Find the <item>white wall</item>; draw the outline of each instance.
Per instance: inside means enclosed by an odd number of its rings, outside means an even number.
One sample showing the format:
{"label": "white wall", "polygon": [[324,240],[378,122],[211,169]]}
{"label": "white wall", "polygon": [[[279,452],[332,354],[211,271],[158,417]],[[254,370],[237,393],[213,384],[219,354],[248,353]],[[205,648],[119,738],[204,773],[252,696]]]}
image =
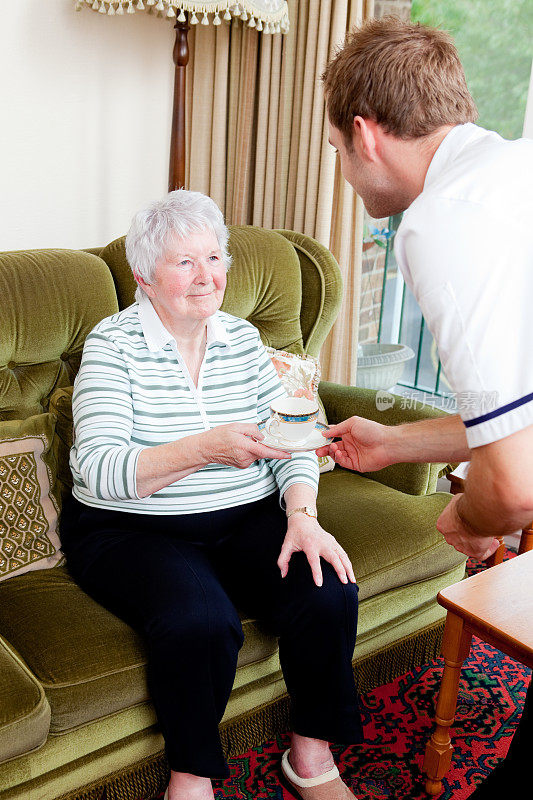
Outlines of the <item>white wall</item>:
{"label": "white wall", "polygon": [[0,0],[0,250],[48,247],[89,247],[103,245],[126,232],[134,211],[149,199],[161,197],[167,190],[173,78],[172,51],[174,36],[171,22],[141,13],[110,17],[85,9],[76,13],[72,0]]}

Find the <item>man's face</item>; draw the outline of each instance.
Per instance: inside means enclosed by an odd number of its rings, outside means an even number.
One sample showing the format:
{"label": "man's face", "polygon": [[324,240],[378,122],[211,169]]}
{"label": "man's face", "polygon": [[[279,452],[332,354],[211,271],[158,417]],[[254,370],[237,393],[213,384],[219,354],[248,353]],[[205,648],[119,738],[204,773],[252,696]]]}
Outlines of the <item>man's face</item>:
{"label": "man's face", "polygon": [[347,141],[342,132],[329,122],[329,141],[339,154],[341,171],[346,180],[361,198],[370,216],[377,219],[387,217],[398,213],[406,209],[411,202],[406,198],[402,186],[396,186],[393,177],[380,162],[374,162],[364,158],[358,152],[361,148],[355,133],[351,142]]}

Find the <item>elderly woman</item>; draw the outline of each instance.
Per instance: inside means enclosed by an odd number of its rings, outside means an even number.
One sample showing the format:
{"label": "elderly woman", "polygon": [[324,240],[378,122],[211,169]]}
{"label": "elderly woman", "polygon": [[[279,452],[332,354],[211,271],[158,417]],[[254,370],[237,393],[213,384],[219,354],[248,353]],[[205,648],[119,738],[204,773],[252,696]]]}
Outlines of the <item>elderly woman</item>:
{"label": "elderly woman", "polygon": [[351,662],[356,636],[357,588],[349,558],[333,537],[318,525],[315,508],[318,472],[315,453],[291,455],[264,446],[257,422],[268,415],[270,403],[285,393],[254,326],[219,310],[226,286],[228,230],[214,201],[200,194],[181,190],[137,213],[126,239],[126,252],[138,285],[135,304],[99,323],[87,338],[73,397],[75,440],[71,453],[73,497],[63,512],[62,537],[70,571],[85,591],[140,632],[147,645],[149,686],[166,746],[171,772],[167,800],[212,800],[211,779],[229,776],[217,729],[232,688],[243,633],[236,607],[256,616],[279,637],[280,662],[291,699],[292,745],[283,758],[282,777],[297,798],[338,800],[353,797],[334,765],[328,742],[358,743],[362,737]]}

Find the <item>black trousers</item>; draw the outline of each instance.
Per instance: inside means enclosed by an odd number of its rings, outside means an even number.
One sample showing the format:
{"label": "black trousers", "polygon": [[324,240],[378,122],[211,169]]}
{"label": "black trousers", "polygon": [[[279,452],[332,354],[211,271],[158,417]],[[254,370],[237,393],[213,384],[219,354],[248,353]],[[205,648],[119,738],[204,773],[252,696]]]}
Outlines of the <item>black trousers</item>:
{"label": "black trousers", "polygon": [[363,737],[351,662],[355,643],[357,622],[357,586],[341,583],[331,565],[322,561],[324,581],[322,587],[315,586],[305,554],[296,552],[291,558],[288,575],[283,580],[276,563],[286,531],[286,519],[275,494],[259,501],[223,510],[199,514],[163,516],[117,512],[89,507],[73,499],[63,508],[61,531],[66,561],[75,580],[90,596],[142,633],[147,646],[149,687],[165,742],[171,769],[219,779],[229,775],[218,731],[234,681],[238,652],[244,640],[237,608],[253,616],[279,638],[280,661],[291,700],[291,722],[293,730],[302,735],[338,743],[359,743]]}
{"label": "black trousers", "polygon": [[507,798],[527,798],[532,790],[527,788],[531,780],[531,772],[529,762],[532,756],[533,738],[533,720],[531,716],[533,697],[533,683],[530,683],[526,697],[522,714],[519,724],[512,739],[507,755],[495,768],[485,781],[480,784],[469,798],[469,800],[503,800]]}

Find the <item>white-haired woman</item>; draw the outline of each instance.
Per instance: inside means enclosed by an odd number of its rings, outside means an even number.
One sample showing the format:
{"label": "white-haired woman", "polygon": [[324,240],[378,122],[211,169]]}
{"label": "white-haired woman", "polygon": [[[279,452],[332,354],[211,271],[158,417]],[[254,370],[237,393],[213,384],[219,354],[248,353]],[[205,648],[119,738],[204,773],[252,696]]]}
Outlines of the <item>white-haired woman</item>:
{"label": "white-haired woman", "polygon": [[[256,616],[279,637],[280,660],[292,702],[293,733],[290,752],[284,756],[283,775],[298,797],[336,800],[353,796],[339,777],[327,742],[359,742],[362,734],[351,665],[357,622],[357,588],[348,555],[313,517],[318,479],[316,455],[307,452],[290,457],[264,445],[256,421],[268,414],[269,404],[285,393],[255,328],[244,320],[219,312],[226,284],[228,232],[218,207],[202,194],[180,190],[136,214],[126,240],[126,252],[138,285],[135,304],[99,323],[87,338],[73,396],[75,442],[71,452],[74,496],[63,511],[62,538],[70,570],[81,586],[94,598],[141,632],[147,645],[149,686],[166,746],[171,772],[168,800],[207,800],[214,797],[210,779],[229,775],[217,730],[232,688],[243,633],[236,606]],[[279,505],[280,493],[288,514]]]}

